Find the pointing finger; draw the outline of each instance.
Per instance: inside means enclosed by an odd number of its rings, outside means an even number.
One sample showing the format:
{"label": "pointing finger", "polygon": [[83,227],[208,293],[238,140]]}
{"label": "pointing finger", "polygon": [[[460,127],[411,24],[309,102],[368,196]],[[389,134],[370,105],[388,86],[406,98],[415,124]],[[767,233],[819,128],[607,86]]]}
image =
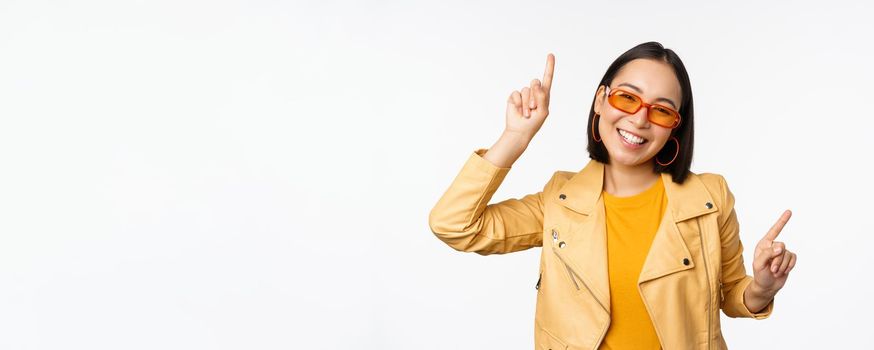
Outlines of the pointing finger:
{"label": "pointing finger", "polygon": [[764,239],[772,241],[775,240],[786,224],[791,216],[791,210],[786,210],[781,216],[778,220],[765,235]]}
{"label": "pointing finger", "polygon": [[553,79],[555,61],[554,54],[550,53],[547,58],[547,62],[543,78],[543,87],[548,93],[551,88],[551,86]]}

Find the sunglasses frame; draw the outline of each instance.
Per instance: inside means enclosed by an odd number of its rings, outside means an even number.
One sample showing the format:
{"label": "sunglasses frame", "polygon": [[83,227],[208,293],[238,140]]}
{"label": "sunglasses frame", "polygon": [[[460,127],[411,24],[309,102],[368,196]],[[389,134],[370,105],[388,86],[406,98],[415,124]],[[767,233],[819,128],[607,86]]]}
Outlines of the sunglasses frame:
{"label": "sunglasses frame", "polygon": [[[638,112],[642,108],[648,108],[647,119],[652,123],[659,126],[671,129],[677,128],[680,124],[682,120],[681,114],[672,108],[661,104],[651,104],[644,102],[643,98],[636,94],[621,88],[617,88],[611,89],[609,86],[605,85],[606,91],[606,97],[609,104],[613,107],[624,112],[633,114]],[[635,97],[641,102],[634,111],[627,111],[616,106],[610,101],[610,97],[620,91],[626,93]],[[676,119],[673,125],[667,126],[657,123],[650,118],[651,110],[654,105],[668,110],[672,112],[676,115]]]}

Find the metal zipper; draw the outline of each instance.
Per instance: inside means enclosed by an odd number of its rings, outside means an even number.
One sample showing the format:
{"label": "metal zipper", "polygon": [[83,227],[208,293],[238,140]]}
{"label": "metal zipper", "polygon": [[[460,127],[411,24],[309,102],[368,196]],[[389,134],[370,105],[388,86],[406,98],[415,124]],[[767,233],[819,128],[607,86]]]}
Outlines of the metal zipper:
{"label": "metal zipper", "polygon": [[[569,276],[573,282],[577,290],[580,289],[572,269],[570,267],[565,261],[559,253],[553,248],[553,253],[558,257],[565,266],[569,274]],[[587,284],[580,279],[583,285],[602,308],[609,316],[609,312],[607,309],[595,295],[591,289],[589,288]]]}
{"label": "metal zipper", "polygon": [[542,271],[541,271],[537,282],[535,288],[535,289],[539,290],[541,283],[542,275]]}
{"label": "metal zipper", "polygon": [[570,278],[574,284],[577,290],[581,290],[580,289],[575,277],[574,278],[573,273],[569,266],[568,266],[565,264],[566,269]]}
{"label": "metal zipper", "polygon": [[557,233],[555,229],[552,230],[553,242],[553,251],[559,258],[565,266],[568,273],[569,277],[574,284],[577,290],[580,290],[579,286],[576,281],[576,280],[573,275],[573,273],[569,266],[564,261],[558,253],[556,252],[555,247],[558,241],[558,238]]}
{"label": "metal zipper", "polygon": [[[557,233],[554,228],[552,231],[553,235],[553,244],[552,251],[559,259],[566,268],[568,272],[569,277],[574,284],[577,290],[580,290],[577,280],[573,271],[568,264],[558,252],[555,248],[558,243],[558,238]],[[580,281],[587,290],[592,297],[602,308],[607,314],[608,319],[607,323],[607,327],[602,330],[598,340],[596,344],[601,344],[601,342],[605,336],[611,322],[611,316],[610,312],[595,295],[593,292],[583,280],[579,278]]]}
{"label": "metal zipper", "polygon": [[[607,324],[608,326],[603,329],[599,338],[596,344],[601,344],[601,342],[605,336],[611,322],[611,315],[609,311],[601,302],[595,295],[585,282],[580,277],[580,281],[587,290],[592,297],[602,308],[607,314],[608,320]],[[568,272],[569,276],[573,282],[577,290],[580,289],[572,269],[570,267],[565,261],[559,253],[553,248],[554,253],[561,261],[565,266]]]}

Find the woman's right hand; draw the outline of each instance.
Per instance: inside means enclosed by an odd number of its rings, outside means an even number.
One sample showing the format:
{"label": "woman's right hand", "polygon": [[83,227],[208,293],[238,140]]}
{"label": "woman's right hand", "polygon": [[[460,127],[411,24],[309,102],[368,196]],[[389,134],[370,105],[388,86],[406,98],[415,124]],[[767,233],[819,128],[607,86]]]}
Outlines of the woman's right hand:
{"label": "woman's right hand", "polygon": [[553,78],[554,64],[555,60],[554,55],[550,53],[547,58],[547,63],[542,82],[537,79],[532,80],[529,86],[512,92],[508,100],[506,115],[506,126],[505,133],[517,134],[530,140],[539,130],[548,114],[548,110],[551,86]]}

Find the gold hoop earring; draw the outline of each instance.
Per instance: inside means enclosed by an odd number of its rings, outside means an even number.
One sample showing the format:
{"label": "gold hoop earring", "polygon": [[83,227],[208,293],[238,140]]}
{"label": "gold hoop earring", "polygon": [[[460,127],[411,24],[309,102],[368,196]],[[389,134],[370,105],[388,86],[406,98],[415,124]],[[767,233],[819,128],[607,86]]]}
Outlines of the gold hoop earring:
{"label": "gold hoop earring", "polygon": [[597,129],[598,125],[595,121],[595,118],[600,116],[598,115],[600,114],[594,114],[592,120],[592,133],[593,139],[597,142],[601,142],[601,139],[596,136],[595,133],[595,129]]}
{"label": "gold hoop earring", "polygon": [[676,148],[675,154],[673,157],[669,162],[665,163],[663,163],[659,160],[657,156],[653,158],[655,158],[657,163],[662,166],[667,166],[673,163],[676,159],[678,155],[680,146],[679,143],[678,139],[672,135],[671,140],[675,140]]}

